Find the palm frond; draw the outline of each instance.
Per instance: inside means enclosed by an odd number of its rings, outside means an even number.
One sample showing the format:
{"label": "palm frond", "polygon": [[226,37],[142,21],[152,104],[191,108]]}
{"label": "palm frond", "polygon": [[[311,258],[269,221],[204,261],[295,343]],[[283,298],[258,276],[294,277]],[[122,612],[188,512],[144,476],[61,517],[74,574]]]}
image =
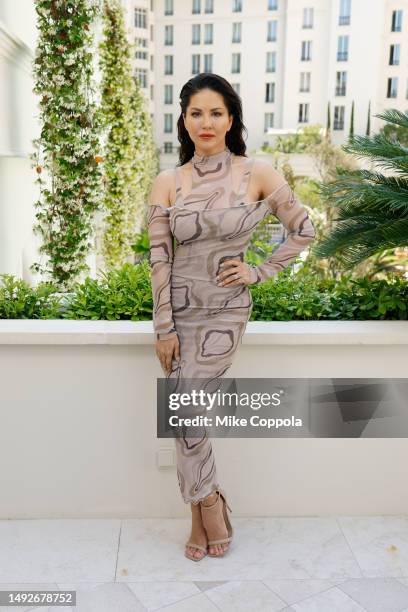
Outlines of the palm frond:
{"label": "palm frond", "polygon": [[347,245],[361,241],[364,235],[368,236],[378,230],[378,219],[367,215],[362,215],[360,218],[344,219],[337,221],[330,234],[326,237],[322,238],[315,248],[315,253],[323,254],[324,248],[324,256],[330,256],[334,254],[334,246],[340,249]]}
{"label": "palm frond", "polygon": [[[354,170],[336,166],[336,174],[326,183],[318,183],[317,190],[328,207],[335,207],[336,218],[332,218],[329,235],[320,239],[318,243],[312,246],[311,253],[319,258],[336,255],[347,268],[352,268],[378,252],[407,245],[408,241],[408,147],[397,140],[395,136],[387,137],[385,133],[378,133],[371,137],[355,135],[350,137],[348,142],[342,146],[343,150],[383,168],[393,171],[390,177],[377,170],[361,168]],[[402,112],[395,109],[389,109],[376,116],[394,124],[408,129],[408,112]]]}
{"label": "palm frond", "polygon": [[404,112],[397,109],[387,109],[381,113],[374,115],[375,116],[386,121],[386,122],[401,126],[402,127],[408,129],[408,112]]}
{"label": "palm frond", "polygon": [[379,186],[362,185],[361,190],[357,198],[355,191],[345,195],[341,198],[341,202],[338,201],[338,213],[341,218],[348,216],[357,216],[362,213],[366,212],[379,215],[379,219],[388,217],[390,218],[403,217],[408,218],[408,191],[401,192],[395,191],[390,191],[387,187]]}
{"label": "palm frond", "polygon": [[392,175],[393,176],[387,176],[381,173],[372,170],[364,169],[360,169],[361,178],[368,182],[372,182],[376,184],[386,184],[391,188],[402,189],[406,189],[408,192],[408,176],[404,177]]}
{"label": "palm frond", "polygon": [[369,158],[385,168],[399,172],[408,173],[408,148],[397,141],[388,139],[384,134],[375,134],[373,137],[356,135],[350,138],[349,142],[341,147],[344,151],[355,155],[358,158]]}
{"label": "palm frond", "polygon": [[327,238],[323,238],[312,250],[312,254],[322,257],[328,257],[339,253],[347,268],[351,268],[381,250],[394,248],[398,246],[406,246],[408,242],[408,219],[395,219],[379,227],[377,222],[363,216],[360,220],[349,219],[338,223],[336,227]]}
{"label": "palm frond", "polygon": [[408,219],[397,219],[389,223],[385,223],[383,227],[381,228],[381,232],[384,237],[384,243],[386,242],[388,246],[383,248],[400,247],[398,246],[404,247],[408,245]]}
{"label": "palm frond", "polygon": [[381,210],[385,214],[397,212],[403,216],[408,216],[408,180],[401,177],[387,177],[379,173],[363,169],[350,173],[346,173],[340,178],[330,183],[318,185],[317,190],[327,202],[328,206],[334,206],[352,215],[357,214],[358,210],[364,211]]}

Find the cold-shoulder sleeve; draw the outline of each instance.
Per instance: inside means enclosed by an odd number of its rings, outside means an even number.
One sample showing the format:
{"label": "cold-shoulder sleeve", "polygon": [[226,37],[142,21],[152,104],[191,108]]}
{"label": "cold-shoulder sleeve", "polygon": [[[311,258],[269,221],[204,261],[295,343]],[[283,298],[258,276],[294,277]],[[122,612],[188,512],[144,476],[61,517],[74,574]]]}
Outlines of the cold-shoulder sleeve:
{"label": "cold-shoulder sleeve", "polygon": [[315,237],[315,230],[306,210],[296,197],[286,180],[282,185],[269,196],[266,199],[269,204],[271,211],[280,221],[284,226],[287,231],[287,238],[266,260],[257,266],[250,265],[251,284],[258,284],[275,275],[288,266],[305,248]]}
{"label": "cold-shoulder sleeve", "polygon": [[177,335],[175,324],[173,318],[171,302],[171,272],[173,260],[173,236],[170,228],[169,217],[169,211],[165,206],[161,205],[152,204],[148,206],[147,225],[150,244],[149,251],[149,259],[151,274],[151,280],[153,303],[153,325],[156,339],[166,339]]}

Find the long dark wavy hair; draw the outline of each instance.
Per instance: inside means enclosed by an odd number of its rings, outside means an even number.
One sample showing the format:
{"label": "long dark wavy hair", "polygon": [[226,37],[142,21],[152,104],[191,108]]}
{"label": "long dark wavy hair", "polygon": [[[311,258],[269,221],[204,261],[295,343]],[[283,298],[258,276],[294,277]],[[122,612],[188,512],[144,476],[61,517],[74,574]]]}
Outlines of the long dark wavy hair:
{"label": "long dark wavy hair", "polygon": [[228,81],[219,75],[212,73],[200,73],[187,81],[183,86],[180,93],[180,99],[181,113],[177,122],[178,138],[180,145],[178,166],[185,165],[194,155],[195,146],[186,129],[184,123],[183,115],[186,115],[191,96],[203,89],[210,89],[217,92],[223,96],[224,103],[228,110],[229,114],[233,116],[233,122],[230,129],[226,134],[225,138],[226,146],[236,155],[241,155],[246,156],[246,145],[243,139],[242,132],[247,130],[243,123],[242,116],[242,106],[241,99]]}

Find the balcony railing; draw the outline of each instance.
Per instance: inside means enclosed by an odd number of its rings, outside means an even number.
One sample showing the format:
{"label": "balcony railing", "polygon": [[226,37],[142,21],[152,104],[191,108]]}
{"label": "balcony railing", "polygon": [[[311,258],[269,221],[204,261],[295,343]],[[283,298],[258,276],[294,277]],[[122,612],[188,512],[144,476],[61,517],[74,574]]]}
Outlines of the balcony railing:
{"label": "balcony railing", "polygon": [[337,54],[337,61],[347,61],[348,59],[348,51],[338,51]]}

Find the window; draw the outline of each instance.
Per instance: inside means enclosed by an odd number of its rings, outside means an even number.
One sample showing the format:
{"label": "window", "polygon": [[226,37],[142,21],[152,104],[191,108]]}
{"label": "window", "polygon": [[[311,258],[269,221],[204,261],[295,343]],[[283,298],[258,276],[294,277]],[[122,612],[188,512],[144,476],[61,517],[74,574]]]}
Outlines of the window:
{"label": "window", "polygon": [[267,24],[267,41],[270,42],[276,41],[277,37],[277,20],[272,20],[274,21],[268,21]]}
{"label": "window", "polygon": [[165,0],[165,4],[164,13],[166,15],[173,15],[174,13],[174,11],[173,0]]}
{"label": "window", "polygon": [[265,102],[275,102],[275,83],[273,82],[269,82],[271,83],[266,83],[265,100]]}
{"label": "window", "polygon": [[193,54],[192,57],[192,74],[196,74],[200,72],[200,55],[198,54]]}
{"label": "window", "polygon": [[150,41],[154,41],[154,27],[152,24],[150,27]]}
{"label": "window", "polygon": [[201,0],[193,0],[192,7],[192,13],[195,14],[200,14],[201,12]]}
{"label": "window", "polygon": [[167,45],[173,45],[173,34],[174,26],[172,25],[165,25],[165,32],[164,30],[165,35],[165,39],[164,44]]}
{"label": "window", "polygon": [[336,80],[335,95],[338,96],[345,96],[346,94],[346,75],[347,75],[346,71],[337,71],[336,74]]}
{"label": "window", "polygon": [[150,88],[150,99],[153,100],[154,100],[154,87],[151,83]]}
{"label": "window", "polygon": [[173,55],[166,55],[164,56],[165,64],[165,69],[164,74],[173,74]]}
{"label": "window", "polygon": [[[240,84],[238,83],[231,83],[231,85],[235,92],[239,95],[240,95]],[[407,91],[408,93],[408,88]]]}
{"label": "window", "polygon": [[299,106],[299,113],[298,122],[301,123],[307,123],[309,120],[309,104],[307,103],[300,103]]}
{"label": "window", "polygon": [[391,31],[396,32],[400,32],[402,28],[402,10],[394,10],[392,13],[392,24]]}
{"label": "window", "polygon": [[192,44],[200,44],[201,40],[201,29],[200,24],[193,24],[192,27]]}
{"label": "window", "polygon": [[165,113],[164,116],[164,132],[167,133],[172,133],[173,131],[173,117],[172,113]]}
{"label": "window", "polygon": [[271,52],[267,52],[266,59],[266,71],[269,72],[275,72],[276,70],[276,53],[277,52],[273,51]]}
{"label": "window", "polygon": [[241,54],[239,53],[233,53],[232,56],[232,63],[231,72],[234,73],[240,73],[241,59]]}
{"label": "window", "polygon": [[241,28],[242,24],[240,23],[233,23],[232,26],[232,43],[240,43],[241,41]]}
{"label": "window", "polygon": [[213,0],[205,0],[205,13],[213,13],[214,11],[214,4]]}
{"label": "window", "polygon": [[347,61],[348,59],[348,45],[349,37],[346,35],[342,36],[338,36],[338,40],[337,61]]}
{"label": "window", "polygon": [[154,56],[152,53],[150,56],[150,70],[153,71],[154,69]]}
{"label": "window", "polygon": [[242,10],[242,0],[232,0],[232,12],[241,12]]}
{"label": "window", "polygon": [[312,8],[304,8],[303,11],[303,17],[302,28],[306,29],[307,28],[313,28],[314,9]]}
{"label": "window", "polygon": [[204,72],[212,72],[213,60],[213,55],[211,54],[204,54]]}
{"label": "window", "polygon": [[398,77],[390,77],[389,79],[388,77],[387,90],[387,98],[395,98],[397,97],[398,83]]}
{"label": "window", "polygon": [[135,79],[137,79],[141,88],[147,88],[147,69],[137,68],[135,70]]}
{"label": "window", "polygon": [[142,47],[147,48],[148,46],[148,42],[146,38],[136,37],[135,38],[135,45],[139,47]]}
{"label": "window", "polygon": [[148,52],[146,51],[141,51],[137,50],[136,52],[135,50],[135,57],[136,59],[140,59],[147,60],[148,58]]}
{"label": "window", "polygon": [[166,142],[168,141],[164,142],[164,153],[173,153],[173,143],[171,142]]}
{"label": "window", "polygon": [[147,10],[145,9],[139,8],[135,8],[134,15],[134,23],[135,27],[147,29]]}
{"label": "window", "polygon": [[268,10],[277,10],[278,8],[278,0],[268,0]]}
{"label": "window", "polygon": [[171,84],[166,84],[164,87],[164,103],[167,104],[172,104],[173,102],[173,85]]}
{"label": "window", "polygon": [[351,0],[340,0],[339,21],[339,25],[349,25],[350,23],[351,4]]}
{"label": "window", "polygon": [[394,44],[390,46],[390,53],[389,64],[392,65],[399,65],[400,63],[400,44]]}
{"label": "window", "polygon": [[336,130],[343,130],[344,128],[344,115],[345,107],[343,106],[335,106],[334,109],[334,116],[333,129]]}
{"label": "window", "polygon": [[267,132],[269,128],[273,128],[274,126],[274,113],[265,113],[264,120],[264,132]]}
{"label": "window", "polygon": [[148,58],[148,54],[147,50],[143,50],[143,49],[147,49],[148,45],[148,42],[146,38],[142,38],[136,37],[135,40],[135,44],[136,48],[135,53],[135,58],[147,60]]}
{"label": "window", "polygon": [[310,92],[310,79],[311,73],[309,72],[301,72],[300,75],[300,86],[299,91],[302,92]]}
{"label": "window", "polygon": [[304,61],[311,61],[311,57],[312,41],[302,41],[301,46],[301,60]]}
{"label": "window", "polygon": [[150,0],[150,11],[153,12],[154,12],[154,0]]}
{"label": "window", "polygon": [[204,27],[204,44],[212,44],[213,42],[213,24],[205,24]]}

